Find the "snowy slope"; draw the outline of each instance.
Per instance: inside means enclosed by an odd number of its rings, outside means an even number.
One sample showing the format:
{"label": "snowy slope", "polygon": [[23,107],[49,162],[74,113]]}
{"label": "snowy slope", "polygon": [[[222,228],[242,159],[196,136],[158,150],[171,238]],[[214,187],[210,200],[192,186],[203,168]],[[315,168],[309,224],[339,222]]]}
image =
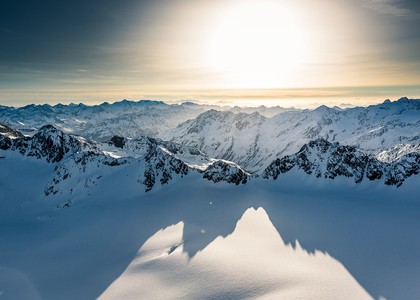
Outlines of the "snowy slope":
{"label": "snowy slope", "polygon": [[157,297],[165,299],[225,299],[229,298],[242,299],[252,298],[259,299],[373,299],[368,294],[338,261],[325,253],[317,252],[310,254],[299,246],[299,242],[294,249],[290,244],[286,245],[263,208],[254,209],[250,208],[243,215],[236,225],[232,233],[226,237],[218,237],[191,259],[189,259],[183,248],[183,222],[158,231],[145,242],[123,274],[101,295],[100,299],[138,299],[139,295],[144,299],[153,299]]}
{"label": "snowy slope", "polygon": [[50,125],[46,125],[31,137],[20,136],[15,138],[8,138],[13,129],[3,126],[8,134],[0,134],[0,156],[2,160],[18,163],[24,157],[42,160],[47,164],[54,164],[54,171],[51,175],[51,179],[45,182],[44,196],[60,201],[59,207],[68,207],[73,202],[86,194],[92,195],[103,186],[103,179],[117,177],[122,174],[126,177],[124,185],[131,184],[138,187],[138,192],[142,190],[148,192],[157,186],[161,186],[180,179],[188,175],[197,177],[217,183],[221,181],[237,185],[246,183],[251,176],[239,166],[232,162],[207,157],[197,149],[147,137],[136,139],[127,139],[115,136],[107,143],[96,143],[77,136],[65,133]]}
{"label": "snowy slope", "polygon": [[[290,172],[275,182],[261,178],[253,179],[234,163],[210,158],[195,148],[150,138],[130,139],[115,137],[106,143],[97,143],[64,133],[51,126],[45,126],[31,138],[0,136],[9,148],[0,150],[0,284],[2,295],[7,299],[90,299],[98,297],[167,298],[235,298],[239,297],[301,299],[313,294],[322,299],[351,298],[362,299],[383,296],[389,299],[415,299],[420,293],[416,280],[420,276],[417,255],[420,250],[420,241],[412,231],[419,226],[418,176],[407,177],[398,189],[377,181],[363,181],[357,185],[349,185],[338,176],[327,184],[317,184],[304,172]],[[333,152],[338,166],[346,161],[351,154],[356,161],[367,154],[359,150],[319,140],[305,146],[312,168],[330,172],[325,165]],[[416,147],[399,147],[391,149],[387,157],[392,163],[404,161],[407,155],[417,155]]]}
{"label": "snowy slope", "polygon": [[332,108],[322,106],[314,110],[298,110],[284,112],[270,118],[265,117],[257,113],[249,114],[212,110],[199,115],[196,119],[187,121],[165,135],[165,138],[184,144],[196,147],[212,157],[222,158],[234,161],[248,170],[258,173],[265,169],[275,158],[295,153],[305,144],[312,140],[322,138],[326,140],[356,147],[367,150],[378,151],[392,147],[398,144],[418,144],[420,136],[420,100],[410,100],[403,98],[395,102],[387,101],[381,104],[367,107],[358,107],[346,109]]}
{"label": "snowy slope", "polygon": [[[46,179],[52,168],[45,168],[43,160],[24,157],[25,161],[20,164],[13,162],[13,168],[8,168],[9,160],[0,160],[1,169],[0,182],[6,186],[0,198],[0,285],[4,299],[93,299],[113,291],[114,295],[122,295],[122,288],[127,286],[127,292],[144,290],[137,298],[147,298],[155,288],[162,287],[154,296],[163,299],[166,291],[174,291],[166,298],[173,299],[188,288],[186,296],[234,298],[236,294],[257,297],[284,296],[288,299],[300,299],[299,295],[318,294],[336,296],[342,290],[354,295],[366,296],[364,289],[374,298],[382,296],[388,299],[416,299],[420,292],[417,282],[420,268],[418,257],[420,241],[414,231],[420,226],[419,204],[415,191],[418,185],[406,183],[400,188],[361,186],[357,188],[337,183],[318,188],[303,180],[277,181],[254,180],[244,185],[216,185],[196,177],[186,177],[175,185],[169,185],[157,192],[138,193],[138,189],[126,180],[125,173],[117,174],[112,178],[104,178],[105,184],[92,195],[85,194],[82,199],[66,209],[58,209],[55,202],[43,196],[42,179]],[[142,284],[146,278],[150,290],[145,290]],[[269,221],[262,210],[248,209],[262,207],[269,217]],[[296,239],[303,248],[314,254],[308,254],[297,245]],[[19,183],[12,178],[21,173]],[[131,268],[138,265],[139,258],[144,259],[138,268]],[[161,252],[163,256],[152,261]],[[172,227],[174,234],[167,235]]]}
{"label": "snowy slope", "polygon": [[322,107],[314,110],[283,110],[279,108],[220,108],[189,103],[174,105],[151,101],[127,101],[90,107],[82,105],[30,106],[23,108],[0,107],[0,151],[0,299],[92,299],[96,298],[175,299],[313,299],[419,299],[420,241],[416,229],[420,227],[420,204],[418,197],[420,179],[419,100],[402,99],[364,108],[343,109]]}

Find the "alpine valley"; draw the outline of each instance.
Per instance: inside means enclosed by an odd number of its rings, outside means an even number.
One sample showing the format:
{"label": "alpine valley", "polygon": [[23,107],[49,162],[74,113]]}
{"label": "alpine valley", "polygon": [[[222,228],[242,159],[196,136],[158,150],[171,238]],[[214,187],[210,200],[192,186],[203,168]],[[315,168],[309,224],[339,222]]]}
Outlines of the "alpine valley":
{"label": "alpine valley", "polygon": [[34,105],[19,107],[0,106],[0,299],[372,299],[420,299],[420,237],[417,231],[420,226],[420,100],[402,98],[366,107],[345,108],[321,106],[315,109],[300,109],[276,107],[234,107],[196,104],[191,102],[172,104],[156,101],[123,101],[92,106],[82,104]]}

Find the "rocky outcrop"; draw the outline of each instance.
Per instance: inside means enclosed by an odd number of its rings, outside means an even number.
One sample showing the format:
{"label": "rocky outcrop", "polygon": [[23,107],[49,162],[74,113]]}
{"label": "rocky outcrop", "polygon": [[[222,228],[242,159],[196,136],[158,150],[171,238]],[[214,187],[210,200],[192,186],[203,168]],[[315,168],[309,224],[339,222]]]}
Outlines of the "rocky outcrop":
{"label": "rocky outcrop", "polygon": [[237,165],[231,162],[219,160],[210,165],[203,173],[203,178],[210,180],[216,183],[222,181],[238,185],[247,183],[252,176]]}
{"label": "rocky outcrop", "polygon": [[[391,185],[401,186],[408,177],[418,174],[420,163],[420,151],[413,152],[400,156],[395,160],[390,162],[380,161],[375,155],[367,153],[354,147],[341,145],[338,143],[331,143],[323,139],[317,139],[306,144],[295,154],[276,159],[267,167],[263,173],[263,178],[267,179],[271,178],[276,179],[294,169],[300,170],[309,175],[312,175],[318,178],[326,178],[333,179],[337,177],[348,177],[353,179],[355,183],[359,183],[366,178],[369,180],[384,180],[384,184]],[[386,155],[381,151],[382,156]]]}
{"label": "rocky outcrop", "polygon": [[145,192],[150,191],[158,180],[161,185],[167,184],[172,178],[174,174],[179,175],[181,178],[189,173],[190,169],[184,162],[179,159],[175,157],[167,150],[158,146],[152,148],[145,157],[146,169],[145,167],[143,184],[145,185]]}
{"label": "rocky outcrop", "polygon": [[42,127],[41,127],[39,131],[31,137],[24,137],[23,135],[19,135],[15,138],[11,138],[4,135],[0,135],[0,149],[7,150],[17,151],[22,155],[39,159],[44,159],[50,163],[55,163],[60,161],[67,155],[71,155],[83,151],[87,151],[98,152],[98,150],[93,143],[83,138],[74,136],[67,134],[51,125],[47,125]]}

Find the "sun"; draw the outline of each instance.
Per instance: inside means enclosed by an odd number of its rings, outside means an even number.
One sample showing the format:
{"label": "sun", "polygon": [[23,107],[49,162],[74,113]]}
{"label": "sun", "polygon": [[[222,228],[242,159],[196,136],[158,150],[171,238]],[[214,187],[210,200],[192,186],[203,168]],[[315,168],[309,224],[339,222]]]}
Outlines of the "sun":
{"label": "sun", "polygon": [[210,34],[206,45],[205,56],[205,63],[208,69],[221,75],[226,83],[232,87],[239,88],[262,88],[283,87],[289,84],[290,75],[297,70],[299,66],[303,64],[307,47],[304,41],[304,33],[299,19],[290,7],[285,6],[281,1],[267,0],[255,0],[251,1],[239,1],[224,10],[217,20]]}

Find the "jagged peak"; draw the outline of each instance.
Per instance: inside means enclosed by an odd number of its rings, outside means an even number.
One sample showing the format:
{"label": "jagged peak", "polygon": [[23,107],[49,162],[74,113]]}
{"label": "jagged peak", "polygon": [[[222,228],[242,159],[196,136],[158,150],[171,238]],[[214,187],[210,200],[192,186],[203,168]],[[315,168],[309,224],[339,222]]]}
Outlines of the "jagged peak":
{"label": "jagged peak", "polygon": [[39,138],[40,137],[49,137],[54,139],[59,136],[60,137],[65,137],[69,138],[71,136],[60,129],[50,124],[48,124],[43,126],[33,135],[32,139],[35,140]]}
{"label": "jagged peak", "polygon": [[336,109],[329,107],[325,105],[322,105],[318,107],[313,110],[314,112],[321,113],[326,113],[335,112],[336,110]]}
{"label": "jagged peak", "polygon": [[203,178],[210,180],[216,183],[221,181],[225,181],[228,183],[232,183],[238,185],[247,183],[252,175],[245,171],[238,165],[232,162],[223,160],[217,160],[211,164],[204,170],[203,174]]}
{"label": "jagged peak", "polygon": [[23,138],[24,136],[21,132],[10,127],[4,124],[0,124],[0,135],[4,136],[8,138],[14,139],[15,138]]}
{"label": "jagged peak", "polygon": [[222,111],[214,109],[209,110],[202,113],[196,117],[195,121],[199,122],[202,120],[206,120],[210,119],[215,120],[219,120],[221,116],[223,118],[233,117],[236,121],[249,118],[252,119],[267,119],[257,111],[250,113],[245,112],[241,111],[237,112],[234,112],[230,110]]}
{"label": "jagged peak", "polygon": [[402,97],[395,101],[392,101],[388,99],[387,99],[382,103],[381,104],[373,105],[370,107],[380,106],[385,104],[386,105],[392,104],[397,105],[406,104],[412,106],[412,105],[416,106],[420,105],[420,99],[413,99],[406,97]]}
{"label": "jagged peak", "polygon": [[332,143],[323,138],[317,138],[319,139],[312,140],[302,146],[298,152],[298,153],[305,152],[309,151],[309,149],[315,149],[320,150],[323,152],[325,152],[332,147],[337,146],[338,146],[338,143]]}
{"label": "jagged peak", "polygon": [[264,119],[266,118],[257,111],[255,111],[251,113],[242,112],[238,112],[236,115],[238,119],[246,118],[257,119]]}
{"label": "jagged peak", "polygon": [[124,137],[118,136],[114,136],[109,140],[108,144],[115,146],[115,147],[123,149],[126,142],[126,139]]}
{"label": "jagged peak", "polygon": [[317,139],[304,145],[299,152],[275,160],[263,171],[263,178],[270,178],[277,179],[280,174],[286,173],[295,168],[304,172],[309,175],[314,175],[318,178],[334,179],[339,176],[353,178],[355,183],[359,183],[365,178],[371,180],[383,180],[385,185],[394,185],[400,187],[407,177],[418,174],[419,168],[420,155],[418,146],[410,145],[399,146],[375,155],[356,148],[352,146],[341,145],[338,143],[331,143],[323,139]]}
{"label": "jagged peak", "polygon": [[72,155],[79,152],[84,151],[92,153],[100,153],[94,142],[89,141],[82,137],[74,136],[66,133],[49,124],[41,127],[38,132],[31,137],[27,137],[20,135],[13,139],[9,139],[9,142],[0,144],[2,150],[17,150],[22,155],[39,158],[46,159],[47,162],[55,163],[61,161],[65,156]]}
{"label": "jagged peak", "polygon": [[[329,147],[334,144],[323,138],[317,138],[319,139],[312,140],[307,143],[308,146],[312,148],[312,147],[321,146],[325,146]],[[336,144],[338,144],[337,142]]]}
{"label": "jagged peak", "polygon": [[59,132],[63,133],[63,131],[62,131],[53,125],[51,124],[48,124],[44,125],[40,128],[38,132]]}
{"label": "jagged peak", "polygon": [[150,100],[144,99],[142,100],[141,100],[137,102],[138,104],[149,105],[158,105],[167,106],[168,104],[162,101],[154,100]]}
{"label": "jagged peak", "polygon": [[192,101],[186,101],[184,102],[183,102],[179,105],[184,106],[196,106],[200,105]]}
{"label": "jagged peak", "polygon": [[214,109],[211,109],[202,113],[198,116],[197,115],[197,119],[202,118],[206,118],[211,116],[228,115],[234,115],[234,113],[230,111],[222,111]]}
{"label": "jagged peak", "polygon": [[420,155],[420,144],[397,144],[390,148],[385,150],[383,150],[378,153],[377,153],[375,157],[380,161],[390,163],[397,161],[406,155],[413,153],[419,153]]}
{"label": "jagged peak", "polygon": [[318,106],[316,109],[315,107],[315,111],[320,111],[329,110],[331,109],[327,106],[325,105],[322,105]]}

